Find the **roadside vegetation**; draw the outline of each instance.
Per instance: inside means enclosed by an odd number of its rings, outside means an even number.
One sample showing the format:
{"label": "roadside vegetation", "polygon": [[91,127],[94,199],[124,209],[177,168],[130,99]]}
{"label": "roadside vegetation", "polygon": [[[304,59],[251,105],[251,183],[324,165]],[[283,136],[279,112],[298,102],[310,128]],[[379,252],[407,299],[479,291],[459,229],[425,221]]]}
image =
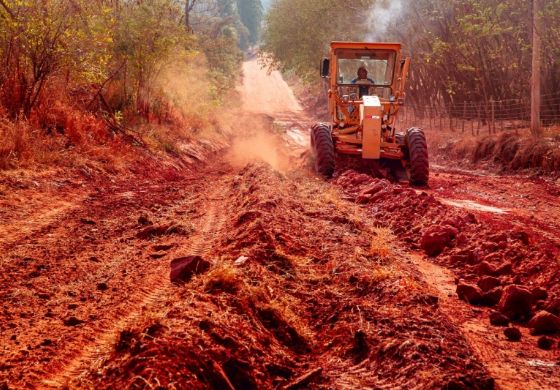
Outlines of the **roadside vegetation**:
{"label": "roadside vegetation", "polygon": [[174,153],[182,142],[201,131],[211,132],[220,127],[212,112],[232,98],[243,58],[242,50],[254,44],[258,38],[262,7],[259,0],[150,0],[139,2],[117,1],[1,0],[0,8],[0,169],[30,166],[34,164],[75,164],[75,160],[68,155],[69,150],[80,149],[76,155],[105,159],[127,156],[133,146],[142,146],[153,152]]}

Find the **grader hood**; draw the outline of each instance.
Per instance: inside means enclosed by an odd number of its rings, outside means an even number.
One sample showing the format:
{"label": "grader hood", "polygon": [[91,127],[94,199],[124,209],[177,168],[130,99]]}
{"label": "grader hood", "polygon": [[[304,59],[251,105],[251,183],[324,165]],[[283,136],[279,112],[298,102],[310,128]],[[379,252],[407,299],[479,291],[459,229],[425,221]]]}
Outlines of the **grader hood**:
{"label": "grader hood", "polygon": [[362,128],[362,158],[367,159],[379,159],[381,156],[381,134],[383,110],[380,100],[377,96],[363,96],[363,102],[360,106],[360,120]]}

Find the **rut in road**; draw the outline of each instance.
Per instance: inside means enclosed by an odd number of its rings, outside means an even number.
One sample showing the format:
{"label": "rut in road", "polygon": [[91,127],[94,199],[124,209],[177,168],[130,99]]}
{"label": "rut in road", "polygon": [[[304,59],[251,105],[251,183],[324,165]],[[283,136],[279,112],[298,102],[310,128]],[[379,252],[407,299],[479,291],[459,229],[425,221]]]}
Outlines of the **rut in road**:
{"label": "rut in road", "polygon": [[[122,331],[137,326],[148,318],[155,321],[165,316],[173,307],[174,290],[178,288],[169,281],[169,263],[165,261],[156,264],[148,270],[147,280],[143,281],[140,291],[129,298],[132,303],[129,312],[116,319],[112,327],[108,329],[100,329],[98,334],[92,335],[90,344],[82,347],[79,355],[75,357],[58,372],[48,379],[43,380],[43,384],[49,387],[58,388],[83,381],[81,377],[89,370],[102,366],[104,358],[110,355]],[[196,255],[204,257],[213,244],[213,238],[222,227],[224,223],[224,215],[218,212],[223,208],[222,186],[215,184],[220,183],[219,179],[213,184],[214,188],[209,194],[199,194],[204,200],[201,204],[204,208],[202,217],[196,222],[193,235],[183,242],[178,242],[179,252],[183,255]],[[181,202],[177,210],[181,213]],[[111,268],[117,264],[109,264]]]}

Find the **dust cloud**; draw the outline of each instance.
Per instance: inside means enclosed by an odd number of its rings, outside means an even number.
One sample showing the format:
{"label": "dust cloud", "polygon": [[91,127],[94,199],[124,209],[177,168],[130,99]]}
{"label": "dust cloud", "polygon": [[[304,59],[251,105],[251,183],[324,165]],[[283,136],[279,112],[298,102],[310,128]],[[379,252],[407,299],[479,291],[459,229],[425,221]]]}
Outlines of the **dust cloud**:
{"label": "dust cloud", "polygon": [[253,119],[243,120],[239,122],[246,123],[233,138],[231,147],[226,156],[227,160],[234,166],[241,167],[253,162],[263,162],[268,164],[275,170],[283,173],[287,172],[290,167],[290,154],[284,139],[273,132],[273,127],[272,120],[251,117]]}
{"label": "dust cloud", "polygon": [[366,40],[371,41],[387,41],[386,33],[390,25],[396,23],[404,8],[405,0],[382,0],[380,1],[376,1],[374,5],[369,9],[368,23],[370,30],[366,37]]}
{"label": "dust cloud", "polygon": [[205,59],[201,56],[195,56],[186,60],[175,60],[168,64],[159,74],[155,82],[157,88],[162,95],[166,97],[185,119],[192,121],[210,117],[215,108],[212,104],[211,87],[208,77],[207,67],[205,64]]}

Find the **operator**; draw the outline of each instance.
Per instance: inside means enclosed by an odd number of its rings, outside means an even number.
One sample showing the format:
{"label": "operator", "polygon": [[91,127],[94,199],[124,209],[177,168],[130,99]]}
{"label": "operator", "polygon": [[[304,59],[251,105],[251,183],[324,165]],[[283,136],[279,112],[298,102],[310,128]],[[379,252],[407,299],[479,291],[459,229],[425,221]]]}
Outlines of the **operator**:
{"label": "operator", "polygon": [[368,95],[369,91],[369,86],[376,84],[372,79],[367,77],[368,73],[367,68],[363,65],[359,67],[357,73],[358,77],[350,82],[353,84],[359,84],[359,96],[361,99],[364,95]]}

